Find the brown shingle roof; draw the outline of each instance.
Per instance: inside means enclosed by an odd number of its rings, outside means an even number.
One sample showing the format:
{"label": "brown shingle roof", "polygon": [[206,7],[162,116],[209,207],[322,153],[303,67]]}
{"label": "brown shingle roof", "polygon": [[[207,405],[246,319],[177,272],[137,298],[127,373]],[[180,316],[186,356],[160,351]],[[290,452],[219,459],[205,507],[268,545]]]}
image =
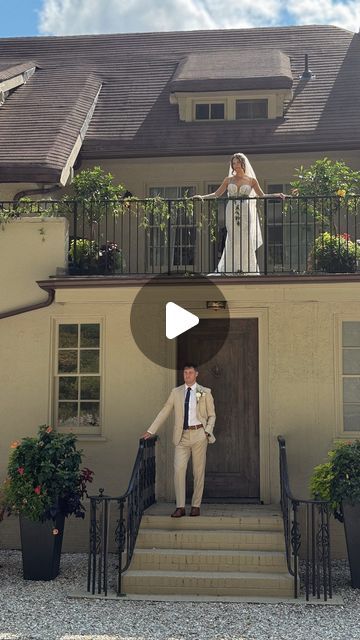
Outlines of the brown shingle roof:
{"label": "brown shingle roof", "polygon": [[211,51],[202,53],[190,54],[181,61],[170,84],[171,91],[196,91],[237,90],[275,88],[291,88],[293,83],[290,61],[289,57],[279,50],[245,50],[225,51],[220,48],[217,52]]}
{"label": "brown shingle roof", "polygon": [[[247,153],[260,153],[305,150],[356,149],[360,147],[360,134],[358,124],[358,106],[360,102],[360,35],[331,26],[303,26],[294,27],[184,32],[0,39],[0,64],[33,60],[39,68],[28,84],[17,89],[0,109],[0,181],[21,175],[24,180],[40,172],[44,179],[48,171],[58,174],[90,102],[100,82],[105,81],[81,151],[83,158],[231,154],[235,147]],[[178,106],[169,103],[170,89],[180,61],[189,56],[213,51],[228,60],[228,53],[240,51],[259,58],[267,52],[280,50],[290,59],[293,82],[293,98],[288,104],[283,118],[258,122],[181,122],[178,116]],[[315,80],[301,81],[305,53],[309,54],[310,67],[316,75]]]}

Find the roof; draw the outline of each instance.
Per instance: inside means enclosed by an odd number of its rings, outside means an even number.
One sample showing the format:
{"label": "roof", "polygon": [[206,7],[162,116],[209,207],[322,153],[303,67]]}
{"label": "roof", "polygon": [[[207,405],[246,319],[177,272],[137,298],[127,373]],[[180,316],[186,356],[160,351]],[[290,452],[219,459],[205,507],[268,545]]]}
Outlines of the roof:
{"label": "roof", "polygon": [[241,49],[230,51],[220,49],[215,52],[211,50],[203,53],[190,54],[181,61],[170,84],[170,91],[205,91],[263,89],[268,88],[272,89],[291,88],[293,83],[290,61],[289,57],[279,50],[257,49],[253,50]]}
{"label": "roof", "polygon": [[[0,39],[0,68],[32,62],[38,69],[27,83],[10,94],[0,110],[0,181],[56,180],[99,88],[103,84],[81,151],[81,157],[90,159],[194,155],[231,155],[235,146],[246,153],[276,153],[305,150],[360,149],[360,131],[358,125],[360,46],[359,35],[333,26],[299,26],[272,28],[158,33]],[[170,94],[173,84],[186,72],[196,87],[194,56],[200,55],[200,69],[204,70],[204,56],[213,51],[217,62],[210,80],[220,80],[222,62],[231,80],[242,81],[247,76],[241,70],[234,79],[235,65],[229,63],[229,54],[242,55],[248,60],[264,61],[263,77],[268,78],[280,69],[278,76],[289,81],[288,64],[290,64],[293,83],[293,98],[287,105],[283,118],[258,122],[251,121],[185,122],[179,120],[177,105],[170,104]],[[309,54],[309,66],[316,75],[314,80],[299,79],[304,70],[304,54]]]}

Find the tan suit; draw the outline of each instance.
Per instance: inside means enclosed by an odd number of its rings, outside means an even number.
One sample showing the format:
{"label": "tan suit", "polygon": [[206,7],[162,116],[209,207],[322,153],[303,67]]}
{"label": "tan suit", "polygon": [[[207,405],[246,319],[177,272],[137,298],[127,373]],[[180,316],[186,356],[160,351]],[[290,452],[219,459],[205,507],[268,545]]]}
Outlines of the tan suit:
{"label": "tan suit", "polygon": [[175,418],[173,430],[173,442],[175,446],[174,471],[174,481],[177,507],[185,507],[185,484],[186,470],[190,455],[192,455],[194,482],[194,489],[191,506],[200,507],[204,485],[207,444],[216,442],[213,432],[216,417],[213,397],[209,388],[196,384],[196,414],[198,423],[203,425],[204,429],[188,430],[183,430],[184,419],[185,385],[173,388],[167,401],[147,431],[154,435],[174,409]]}

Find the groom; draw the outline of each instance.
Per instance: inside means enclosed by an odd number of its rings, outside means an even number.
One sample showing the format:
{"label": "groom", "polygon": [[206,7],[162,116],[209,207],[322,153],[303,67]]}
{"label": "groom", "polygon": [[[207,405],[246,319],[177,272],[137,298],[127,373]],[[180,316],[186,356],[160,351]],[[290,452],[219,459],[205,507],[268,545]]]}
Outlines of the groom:
{"label": "groom", "polygon": [[170,515],[176,519],[186,515],[185,510],[185,483],[187,466],[190,456],[192,456],[194,486],[190,516],[199,516],[204,485],[207,445],[216,441],[213,432],[216,417],[213,398],[210,389],[202,386],[197,383],[198,370],[196,365],[188,362],[184,367],[183,372],[185,384],[173,389],[166,403],[142,438],[146,439],[153,436],[169,415],[174,408],[175,418],[173,433],[173,442],[175,446],[174,469],[174,478],[176,501],[176,510]]}

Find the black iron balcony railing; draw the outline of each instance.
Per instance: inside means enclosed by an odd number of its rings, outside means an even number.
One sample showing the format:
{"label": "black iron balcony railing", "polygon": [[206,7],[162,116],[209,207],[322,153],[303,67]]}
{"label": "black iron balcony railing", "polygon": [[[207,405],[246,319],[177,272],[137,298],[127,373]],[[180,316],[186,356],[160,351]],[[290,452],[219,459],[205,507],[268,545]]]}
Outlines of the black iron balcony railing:
{"label": "black iron balcony railing", "polygon": [[191,199],[166,200],[161,198],[127,199],[116,202],[56,202],[52,201],[24,202],[0,202],[0,223],[16,216],[66,216],[69,222],[69,261],[68,274],[73,275],[102,275],[190,274],[194,273],[235,275],[282,274],[353,273],[360,271],[360,196],[356,195],[288,198],[284,201],[274,198],[243,198],[195,200]]}
{"label": "black iron balcony railing", "polygon": [[[310,600],[310,595],[318,599],[322,597],[324,601],[332,598],[331,548],[330,543],[330,525],[329,520],[330,514],[329,503],[325,501],[299,499],[294,497],[290,489],[285,439],[278,435],[280,474],[280,486],[281,494],[280,501],[283,517],[287,561],[289,573],[294,577],[294,597],[299,598],[300,585],[304,587],[306,601]],[[300,572],[300,556],[304,561],[304,572]]]}

